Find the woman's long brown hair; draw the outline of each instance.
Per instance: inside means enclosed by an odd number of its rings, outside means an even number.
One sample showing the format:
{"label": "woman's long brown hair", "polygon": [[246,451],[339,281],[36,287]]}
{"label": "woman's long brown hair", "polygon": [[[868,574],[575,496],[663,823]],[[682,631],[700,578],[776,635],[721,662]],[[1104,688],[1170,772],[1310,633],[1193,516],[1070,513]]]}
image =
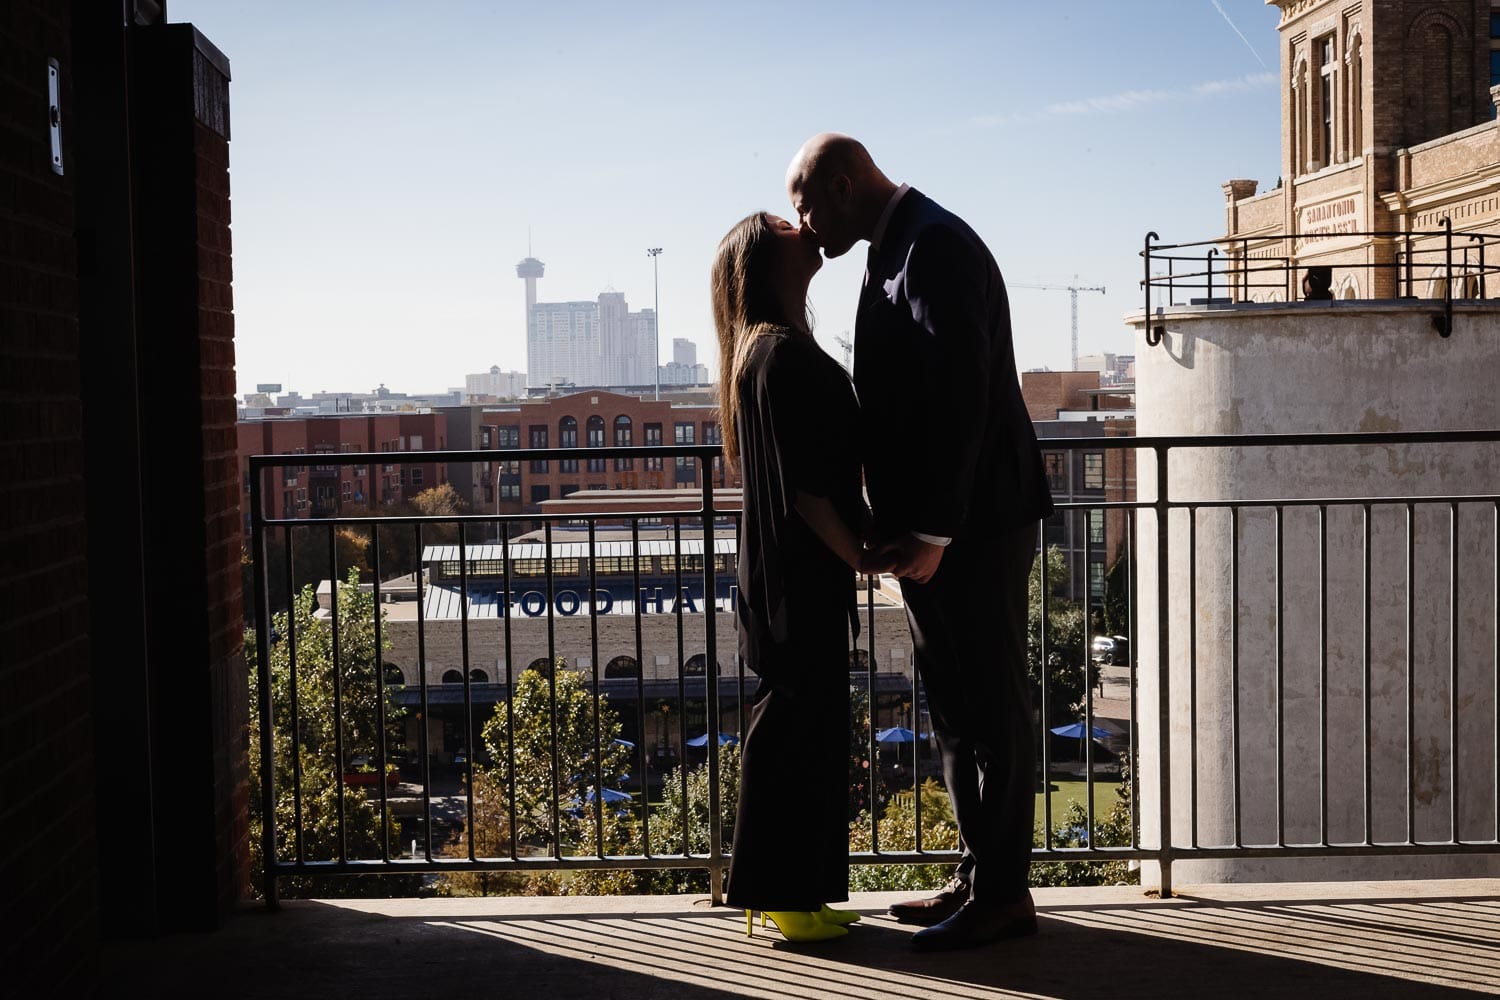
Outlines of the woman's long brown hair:
{"label": "woman's long brown hair", "polygon": [[739,221],[722,239],[716,251],[711,274],[711,294],[719,352],[718,402],[723,452],[727,463],[738,462],[738,384],[751,346],[760,335],[780,326],[792,326],[792,318],[782,315],[783,308],[776,291],[772,267],[776,250],[776,237],[764,212],[756,212]]}

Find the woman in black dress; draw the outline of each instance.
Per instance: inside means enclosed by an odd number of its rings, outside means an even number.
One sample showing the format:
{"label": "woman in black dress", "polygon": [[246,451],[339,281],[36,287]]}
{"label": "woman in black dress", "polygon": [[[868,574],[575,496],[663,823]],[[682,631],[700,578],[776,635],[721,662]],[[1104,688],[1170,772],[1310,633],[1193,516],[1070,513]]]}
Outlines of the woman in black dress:
{"label": "woman in black dress", "polygon": [[867,519],[855,439],[857,403],[847,374],[814,342],[807,317],[807,286],[822,262],[817,246],[788,221],[758,212],[741,221],[721,240],[712,271],[712,294],[720,354],[719,400],[726,458],[739,464],[744,488],[738,575],[741,658],[762,679],[751,706],[741,764],[739,798],[727,893],[729,904],[751,911],[760,910],[792,941],[814,941],[843,936],[858,914],[830,909],[826,903],[848,899],[848,632],[857,626],[854,572],[879,570],[857,534]]}

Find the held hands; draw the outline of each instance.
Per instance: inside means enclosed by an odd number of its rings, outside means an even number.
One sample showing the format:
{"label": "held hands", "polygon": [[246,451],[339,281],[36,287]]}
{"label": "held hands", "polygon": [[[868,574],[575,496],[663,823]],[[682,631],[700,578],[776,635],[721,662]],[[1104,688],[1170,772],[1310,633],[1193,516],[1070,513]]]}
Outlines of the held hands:
{"label": "held hands", "polygon": [[937,570],[944,552],[944,548],[921,540],[910,534],[903,534],[878,543],[869,542],[861,555],[860,571],[866,573],[893,573],[899,577],[923,584],[928,583]]}

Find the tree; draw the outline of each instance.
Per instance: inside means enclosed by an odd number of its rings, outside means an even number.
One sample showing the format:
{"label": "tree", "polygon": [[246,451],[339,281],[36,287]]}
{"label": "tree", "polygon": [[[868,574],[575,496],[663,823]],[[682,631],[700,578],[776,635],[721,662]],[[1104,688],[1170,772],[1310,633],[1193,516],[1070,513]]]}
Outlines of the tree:
{"label": "tree", "polygon": [[[708,854],[710,849],[710,790],[709,769],[706,761],[686,773],[680,768],[670,771],[664,782],[665,803],[651,814],[651,849],[654,854],[683,854],[685,840],[687,854]],[[729,851],[733,841],[738,800],[741,747],[737,742],[717,747],[720,797],[721,851]],[[705,892],[710,889],[707,869],[662,869],[646,874],[643,891],[661,893]]]}
{"label": "tree", "polygon": [[[1076,603],[1058,595],[1068,582],[1068,570],[1061,553],[1056,547],[1050,547],[1042,554],[1047,586],[1046,663],[1048,717],[1042,721],[1045,728],[1077,720],[1082,710],[1084,701],[1086,652],[1084,648],[1084,614]],[[1040,574],[1033,574],[1028,583],[1027,663],[1034,709],[1040,713],[1042,706],[1041,687],[1043,672],[1041,638],[1043,628]]]}
{"label": "tree", "polygon": [[[291,610],[273,615],[270,661],[276,856],[284,861],[296,858],[296,773],[293,767],[293,733],[297,734],[301,797],[303,858],[310,861],[339,859],[339,803],[342,798],[347,856],[352,859],[380,858],[382,832],[396,851],[402,837],[398,821],[388,814],[383,832],[377,805],[361,788],[342,786],[338,776],[347,769],[348,759],[360,753],[376,759],[381,711],[388,723],[387,746],[399,739],[402,710],[395,706],[376,669],[373,598],[360,592],[357,571],[351,569],[348,580],[339,584],[339,663],[334,661],[332,621],[314,617],[315,598],[310,585],[297,593]],[[324,896],[415,895],[421,878],[404,874],[354,879],[344,876],[302,875],[283,878],[281,890],[287,896]],[[249,756],[252,774],[262,773],[257,672],[250,672]],[[261,797],[250,796],[250,837],[253,868],[263,867]],[[291,703],[293,690],[291,642],[295,637],[297,714],[294,726]],[[342,728],[334,714],[334,674],[341,684]],[[257,663],[256,635],[252,630],[246,635],[246,656]],[[336,737],[341,732],[346,760],[338,761]]]}
{"label": "tree", "polygon": [[[638,822],[613,803],[595,804],[596,788],[612,789],[624,780],[629,764],[629,749],[616,741],[622,728],[607,696],[600,694],[596,714],[594,697],[580,673],[566,669],[566,660],[558,659],[553,672],[555,681],[537,670],[524,670],[516,680],[510,710],[501,702],[480,731],[491,765],[475,769],[473,818],[476,857],[508,857],[514,848],[518,856],[594,856],[599,852],[601,835],[604,855],[640,853]],[[638,892],[635,872],[593,871],[445,875],[441,891],[454,895],[514,892],[533,895]],[[602,751],[597,775],[594,762],[596,741]],[[513,846],[510,801],[513,790],[515,805]],[[556,781],[557,809],[553,809],[554,777]]]}

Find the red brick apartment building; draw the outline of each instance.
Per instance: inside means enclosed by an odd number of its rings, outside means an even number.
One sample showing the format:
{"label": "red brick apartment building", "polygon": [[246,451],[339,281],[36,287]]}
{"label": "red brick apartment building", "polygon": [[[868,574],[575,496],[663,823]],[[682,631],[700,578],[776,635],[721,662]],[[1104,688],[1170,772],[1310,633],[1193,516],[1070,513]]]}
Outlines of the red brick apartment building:
{"label": "red brick apartment building", "polygon": [[[351,504],[394,504],[432,486],[450,482],[476,511],[509,514],[538,512],[541,504],[583,491],[695,489],[702,485],[698,461],[690,458],[631,459],[589,458],[588,449],[606,447],[720,443],[717,406],[651,400],[598,389],[508,405],[447,407],[428,412],[244,420],[238,425],[241,492],[248,507],[250,456],[391,452],[393,461],[372,466],[338,463],[270,471],[263,486],[267,517],[317,517]],[[409,453],[444,449],[493,451],[578,447],[578,459],[497,461],[457,464],[418,461]],[[737,487],[740,479],[716,459],[708,472],[717,488]]]}
{"label": "red brick apartment building", "polygon": [[253,455],[286,455],[360,453],[392,453],[393,461],[372,465],[335,463],[268,470],[262,488],[268,518],[330,516],[343,504],[375,505],[397,503],[425,489],[448,481],[446,462],[395,460],[393,454],[446,449],[445,419],[433,412],[405,413],[269,419],[242,421],[237,425],[239,474],[247,529],[250,486],[249,458]]}

